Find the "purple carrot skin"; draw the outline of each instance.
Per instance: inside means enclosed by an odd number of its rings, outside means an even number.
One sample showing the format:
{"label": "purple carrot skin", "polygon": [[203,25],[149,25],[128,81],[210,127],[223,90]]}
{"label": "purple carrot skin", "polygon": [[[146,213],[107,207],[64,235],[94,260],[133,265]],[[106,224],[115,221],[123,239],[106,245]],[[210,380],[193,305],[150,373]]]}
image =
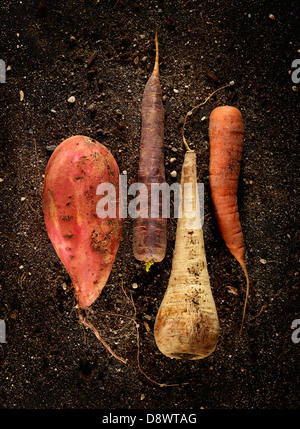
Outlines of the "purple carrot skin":
{"label": "purple carrot skin", "polygon": [[[167,234],[166,230],[167,220],[161,217],[157,218],[151,218],[151,183],[161,184],[165,182],[164,153],[164,110],[162,102],[161,90],[159,78],[159,54],[157,37],[157,33],[155,37],[156,51],[155,66],[145,88],[142,103],[142,116],[138,179],[139,183],[146,184],[148,191],[147,203],[148,211],[148,217],[141,216],[134,220],[133,227],[133,252],[134,256],[137,260],[145,262],[147,271],[152,263],[159,262],[163,260],[165,256],[167,243]],[[162,202],[160,198],[159,203],[159,216],[161,216]]]}

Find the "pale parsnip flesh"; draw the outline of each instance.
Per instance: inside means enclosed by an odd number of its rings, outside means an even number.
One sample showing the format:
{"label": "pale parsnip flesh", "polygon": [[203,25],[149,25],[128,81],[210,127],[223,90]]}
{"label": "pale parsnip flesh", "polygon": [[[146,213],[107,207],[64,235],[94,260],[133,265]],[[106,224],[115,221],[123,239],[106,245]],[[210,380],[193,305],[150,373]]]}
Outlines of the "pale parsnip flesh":
{"label": "pale parsnip flesh", "polygon": [[[219,333],[219,322],[215,303],[211,289],[204,244],[203,232],[200,217],[199,205],[197,204],[198,198],[196,183],[197,179],[196,162],[196,154],[191,151],[186,153],[182,170],[181,184],[182,188],[182,200],[185,204],[182,208],[182,215],[178,218],[175,245],[171,274],[166,292],[161,304],[156,318],[154,332],[156,344],[161,352],[168,357],[182,359],[199,359],[204,358],[213,352],[217,344]],[[192,206],[196,217],[192,218],[191,205],[186,209],[186,203],[188,199]],[[193,184],[193,186],[184,187],[185,183]]]}

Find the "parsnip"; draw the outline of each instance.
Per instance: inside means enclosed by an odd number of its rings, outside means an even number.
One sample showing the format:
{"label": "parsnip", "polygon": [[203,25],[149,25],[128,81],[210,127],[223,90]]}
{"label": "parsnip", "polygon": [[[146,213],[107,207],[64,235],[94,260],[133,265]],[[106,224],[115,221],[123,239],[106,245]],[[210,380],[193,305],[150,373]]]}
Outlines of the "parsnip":
{"label": "parsnip", "polygon": [[181,182],[182,192],[181,205],[182,211],[177,223],[176,240],[173,258],[171,274],[166,292],[161,304],[156,318],[154,330],[155,340],[160,351],[168,357],[186,360],[204,358],[213,352],[217,344],[219,333],[219,325],[217,311],[211,289],[204,244],[203,232],[200,217],[200,211],[198,201],[196,161],[196,154],[192,151],[187,151],[184,159]]}

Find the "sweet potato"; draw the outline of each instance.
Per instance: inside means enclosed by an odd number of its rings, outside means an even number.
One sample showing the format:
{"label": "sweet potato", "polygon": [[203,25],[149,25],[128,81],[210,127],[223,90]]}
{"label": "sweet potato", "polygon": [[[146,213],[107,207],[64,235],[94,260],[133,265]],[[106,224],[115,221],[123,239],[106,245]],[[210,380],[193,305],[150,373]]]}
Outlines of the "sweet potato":
{"label": "sweet potato", "polygon": [[[88,137],[77,135],[69,138],[62,142],[55,150],[49,160],[45,173],[43,196],[43,205],[45,225],[50,239],[57,254],[70,276],[77,297],[79,309],[86,309],[95,301],[108,280],[120,242],[123,224],[123,219],[119,218],[119,168],[113,156],[108,149],[96,141]],[[114,185],[116,190],[116,217],[100,219],[97,215],[96,208],[100,198],[96,193],[98,185],[106,182]]]}

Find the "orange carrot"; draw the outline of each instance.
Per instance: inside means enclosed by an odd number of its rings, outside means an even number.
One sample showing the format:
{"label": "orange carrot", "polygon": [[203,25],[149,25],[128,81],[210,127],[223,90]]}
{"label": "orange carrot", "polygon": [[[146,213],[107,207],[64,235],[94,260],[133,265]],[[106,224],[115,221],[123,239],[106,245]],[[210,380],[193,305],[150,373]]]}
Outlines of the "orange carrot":
{"label": "orange carrot", "polygon": [[244,272],[246,279],[246,295],[240,332],[243,326],[249,290],[249,279],[244,259],[245,250],[243,236],[239,217],[237,195],[239,177],[244,138],[244,128],[242,116],[240,112],[237,108],[230,106],[221,106],[214,109],[210,115],[209,126],[210,152],[209,173],[209,177],[211,196],[219,229],[227,247],[240,264]]}

